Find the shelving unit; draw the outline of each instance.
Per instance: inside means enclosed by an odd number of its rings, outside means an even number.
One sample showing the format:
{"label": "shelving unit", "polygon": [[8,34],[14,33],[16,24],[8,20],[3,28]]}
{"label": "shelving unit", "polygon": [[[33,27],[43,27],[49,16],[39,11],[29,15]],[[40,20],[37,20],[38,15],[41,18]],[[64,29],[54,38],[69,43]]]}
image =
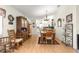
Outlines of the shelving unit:
{"label": "shelving unit", "polygon": [[65,31],[65,43],[68,47],[69,46],[73,47],[73,25],[72,21],[73,21],[72,13],[66,16],[66,20]]}

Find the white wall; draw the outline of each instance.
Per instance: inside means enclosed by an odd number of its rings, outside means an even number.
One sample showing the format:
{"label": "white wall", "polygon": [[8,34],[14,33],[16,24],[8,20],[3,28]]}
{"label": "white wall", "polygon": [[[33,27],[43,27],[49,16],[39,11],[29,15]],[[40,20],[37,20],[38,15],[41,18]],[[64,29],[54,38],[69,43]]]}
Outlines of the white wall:
{"label": "white wall", "polygon": [[76,40],[76,6],[72,5],[63,5],[59,7],[55,15],[55,18],[54,18],[57,25],[57,19],[60,18],[63,20],[64,18],[63,25],[62,27],[57,27],[56,25],[55,29],[56,27],[56,34],[58,38],[62,41],[64,40],[64,35],[63,37],[64,30],[64,26],[66,21],[66,17],[67,15],[72,13],[73,15],[73,23],[72,21],[73,25],[73,48],[75,48],[76,50],[77,46],[76,43],[77,45]]}
{"label": "white wall", "polygon": [[[15,9],[10,6],[5,5],[7,6],[4,5],[0,5],[0,8],[2,8],[6,10],[6,16],[3,20],[3,36],[7,36],[7,30],[9,29],[13,29],[17,30],[15,29],[16,27],[16,16],[25,16],[23,14],[19,12]],[[13,25],[9,25],[8,22],[9,22],[8,17],[9,14],[12,14],[14,18],[14,23],[13,21],[14,24]]]}
{"label": "white wall", "polygon": [[77,21],[76,22],[77,34],[79,34],[79,26],[78,28],[79,24],[79,6],[76,6],[76,15]]}

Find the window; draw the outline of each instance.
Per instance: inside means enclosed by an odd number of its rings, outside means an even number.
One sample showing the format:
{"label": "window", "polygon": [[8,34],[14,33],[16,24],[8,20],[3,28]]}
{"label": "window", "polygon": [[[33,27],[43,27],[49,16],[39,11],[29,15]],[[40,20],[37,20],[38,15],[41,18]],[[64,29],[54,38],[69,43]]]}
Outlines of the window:
{"label": "window", "polygon": [[2,36],[2,21],[4,17],[5,19],[6,14],[6,10],[2,8],[0,8],[0,36]]}
{"label": "window", "polygon": [[36,26],[40,28],[51,26],[52,23],[50,19],[48,21],[44,21],[43,19],[41,20],[36,20]]}

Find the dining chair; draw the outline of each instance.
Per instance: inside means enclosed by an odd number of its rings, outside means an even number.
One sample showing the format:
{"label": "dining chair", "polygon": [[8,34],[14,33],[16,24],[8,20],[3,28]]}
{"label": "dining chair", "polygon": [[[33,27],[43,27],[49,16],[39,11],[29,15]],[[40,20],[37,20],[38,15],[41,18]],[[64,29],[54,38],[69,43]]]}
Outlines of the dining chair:
{"label": "dining chair", "polygon": [[46,33],[46,37],[45,37],[47,45],[48,44],[54,43],[53,42],[53,35],[52,31],[47,31]]}
{"label": "dining chair", "polygon": [[0,38],[0,53],[3,53],[4,51],[4,46],[2,42],[2,38]]}
{"label": "dining chair", "polygon": [[16,38],[16,34],[14,30],[8,30],[9,39],[11,42],[11,46],[14,48],[18,48],[20,46],[20,42],[22,45],[23,41],[23,38]]}
{"label": "dining chair", "polygon": [[1,38],[0,39],[0,52],[4,53],[9,52],[13,52],[13,49],[11,49],[11,43],[8,38],[9,37],[3,37]]}

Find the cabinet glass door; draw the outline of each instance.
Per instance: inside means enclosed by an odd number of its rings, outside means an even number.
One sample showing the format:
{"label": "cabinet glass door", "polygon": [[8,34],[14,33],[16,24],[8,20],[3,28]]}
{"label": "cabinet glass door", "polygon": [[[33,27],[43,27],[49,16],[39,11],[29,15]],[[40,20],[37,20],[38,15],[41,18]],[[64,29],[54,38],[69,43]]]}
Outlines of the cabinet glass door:
{"label": "cabinet glass door", "polygon": [[22,27],[26,26],[25,25],[24,26],[25,22],[23,18],[22,21]]}
{"label": "cabinet glass door", "polygon": [[25,20],[25,26],[27,29],[27,20]]}

